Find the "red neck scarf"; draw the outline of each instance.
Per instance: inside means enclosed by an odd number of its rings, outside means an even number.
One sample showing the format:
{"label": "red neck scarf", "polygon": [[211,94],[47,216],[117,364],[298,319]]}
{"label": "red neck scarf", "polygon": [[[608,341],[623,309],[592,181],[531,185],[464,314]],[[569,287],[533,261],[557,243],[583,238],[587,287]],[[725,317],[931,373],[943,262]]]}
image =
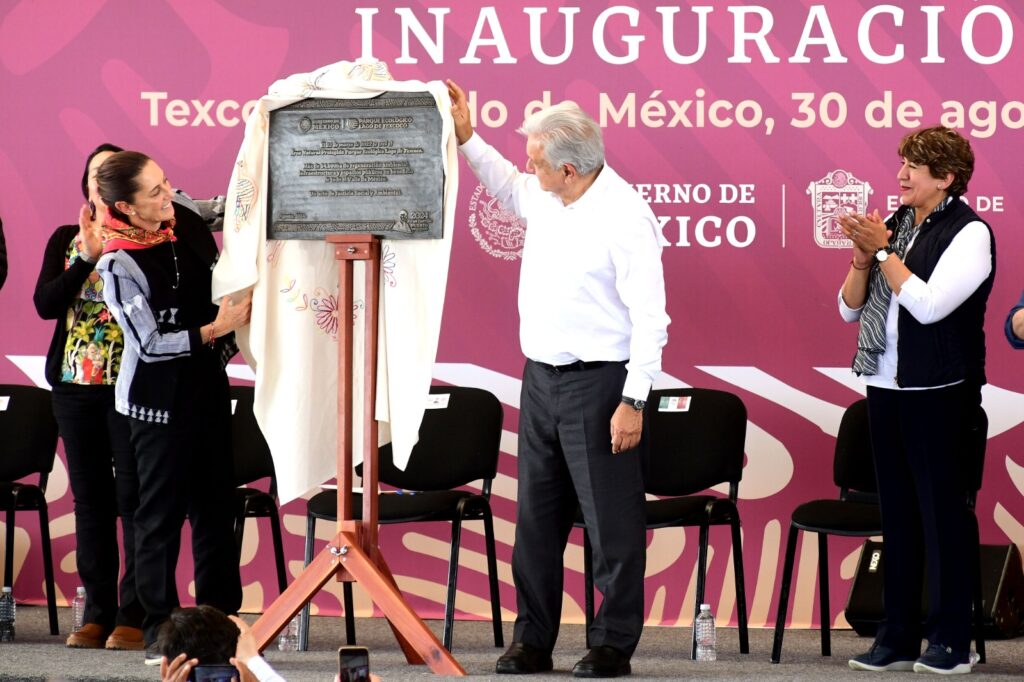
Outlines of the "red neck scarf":
{"label": "red neck scarf", "polygon": [[103,254],[118,250],[134,250],[150,248],[169,241],[173,243],[176,239],[173,230],[176,221],[173,218],[156,231],[151,231],[128,224],[114,217],[108,208],[102,227],[103,237]]}

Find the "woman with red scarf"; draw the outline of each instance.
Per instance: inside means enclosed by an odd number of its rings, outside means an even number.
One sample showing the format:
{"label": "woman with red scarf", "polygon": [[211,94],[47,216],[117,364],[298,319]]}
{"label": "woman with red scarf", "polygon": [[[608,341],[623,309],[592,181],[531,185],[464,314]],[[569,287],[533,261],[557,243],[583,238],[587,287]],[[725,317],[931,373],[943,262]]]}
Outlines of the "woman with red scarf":
{"label": "woman with red scarf", "polygon": [[[122,332],[102,300],[100,278],[94,267],[102,252],[102,227],[89,206],[82,224],[57,227],[47,245],[34,294],[35,307],[42,318],[57,321],[46,359],[45,375],[52,388],[53,409],[64,446],[74,503],[77,571],[87,594],[83,627],[66,638],[67,647],[77,648],[141,649],[144,611],[138,599],[135,586],[134,514],[138,503],[138,482],[127,418],[114,410],[114,388],[123,348]],[[106,209],[97,193],[95,177],[97,166],[122,148],[103,143],[88,155],[81,185],[83,197],[104,214]],[[117,537],[117,517],[122,521],[125,571],[118,584],[120,561]]]}
{"label": "woman with red scarf", "polygon": [[[227,613],[237,613],[242,597],[233,527],[232,460],[229,424],[230,404],[225,364],[236,351],[233,331],[248,322],[251,296],[235,303],[225,296],[219,307],[211,303],[211,270],[218,256],[217,246],[200,216],[173,203],[173,190],[160,166],[141,152],[121,152],[106,159],[97,171],[98,192],[108,209],[104,222],[104,248],[97,269],[103,280],[103,298],[124,332],[124,350],[115,391],[115,408],[129,419],[139,478],[139,506],[135,516],[137,592],[146,612],[143,628],[147,647],[155,642],[159,626],[179,604],[175,576],[182,524],[187,515],[191,524],[197,603],[212,605]],[[147,664],[159,664],[160,656],[147,648]]]}

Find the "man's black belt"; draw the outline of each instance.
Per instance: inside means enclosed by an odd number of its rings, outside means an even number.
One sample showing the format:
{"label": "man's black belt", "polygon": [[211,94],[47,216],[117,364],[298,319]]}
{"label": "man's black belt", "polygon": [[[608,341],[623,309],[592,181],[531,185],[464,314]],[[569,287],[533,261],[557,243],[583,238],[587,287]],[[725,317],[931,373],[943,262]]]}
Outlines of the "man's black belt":
{"label": "man's black belt", "polygon": [[624,364],[625,361],[593,361],[587,362],[580,360],[575,361],[575,362],[563,365],[553,365],[537,361],[532,361],[542,368],[553,373],[558,373],[589,370],[598,368],[613,364]]}

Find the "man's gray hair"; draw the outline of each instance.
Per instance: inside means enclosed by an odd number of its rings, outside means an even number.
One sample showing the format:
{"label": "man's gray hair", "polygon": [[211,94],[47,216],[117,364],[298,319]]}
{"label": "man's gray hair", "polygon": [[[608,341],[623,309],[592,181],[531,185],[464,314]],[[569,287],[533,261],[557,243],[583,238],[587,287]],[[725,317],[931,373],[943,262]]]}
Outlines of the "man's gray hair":
{"label": "man's gray hair", "polygon": [[527,118],[518,132],[533,137],[543,144],[544,155],[553,169],[558,169],[564,164],[571,164],[582,174],[586,175],[600,168],[604,162],[604,148],[601,130],[597,123],[573,101],[565,101],[537,112]]}

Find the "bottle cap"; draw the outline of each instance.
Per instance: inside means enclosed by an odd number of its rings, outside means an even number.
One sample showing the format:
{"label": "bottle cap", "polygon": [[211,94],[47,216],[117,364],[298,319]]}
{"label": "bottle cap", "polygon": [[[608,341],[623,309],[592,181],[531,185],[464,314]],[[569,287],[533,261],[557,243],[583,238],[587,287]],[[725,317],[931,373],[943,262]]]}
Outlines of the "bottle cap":
{"label": "bottle cap", "polygon": [[2,592],[5,593],[10,593],[12,592],[12,588],[9,586],[5,586],[2,588]]}
{"label": "bottle cap", "polygon": [[705,611],[710,611],[710,605],[708,604],[701,604],[700,607],[700,611],[704,612]]}
{"label": "bottle cap", "polygon": [[78,586],[77,589],[76,594],[78,595],[85,596],[85,590],[84,586]]}

